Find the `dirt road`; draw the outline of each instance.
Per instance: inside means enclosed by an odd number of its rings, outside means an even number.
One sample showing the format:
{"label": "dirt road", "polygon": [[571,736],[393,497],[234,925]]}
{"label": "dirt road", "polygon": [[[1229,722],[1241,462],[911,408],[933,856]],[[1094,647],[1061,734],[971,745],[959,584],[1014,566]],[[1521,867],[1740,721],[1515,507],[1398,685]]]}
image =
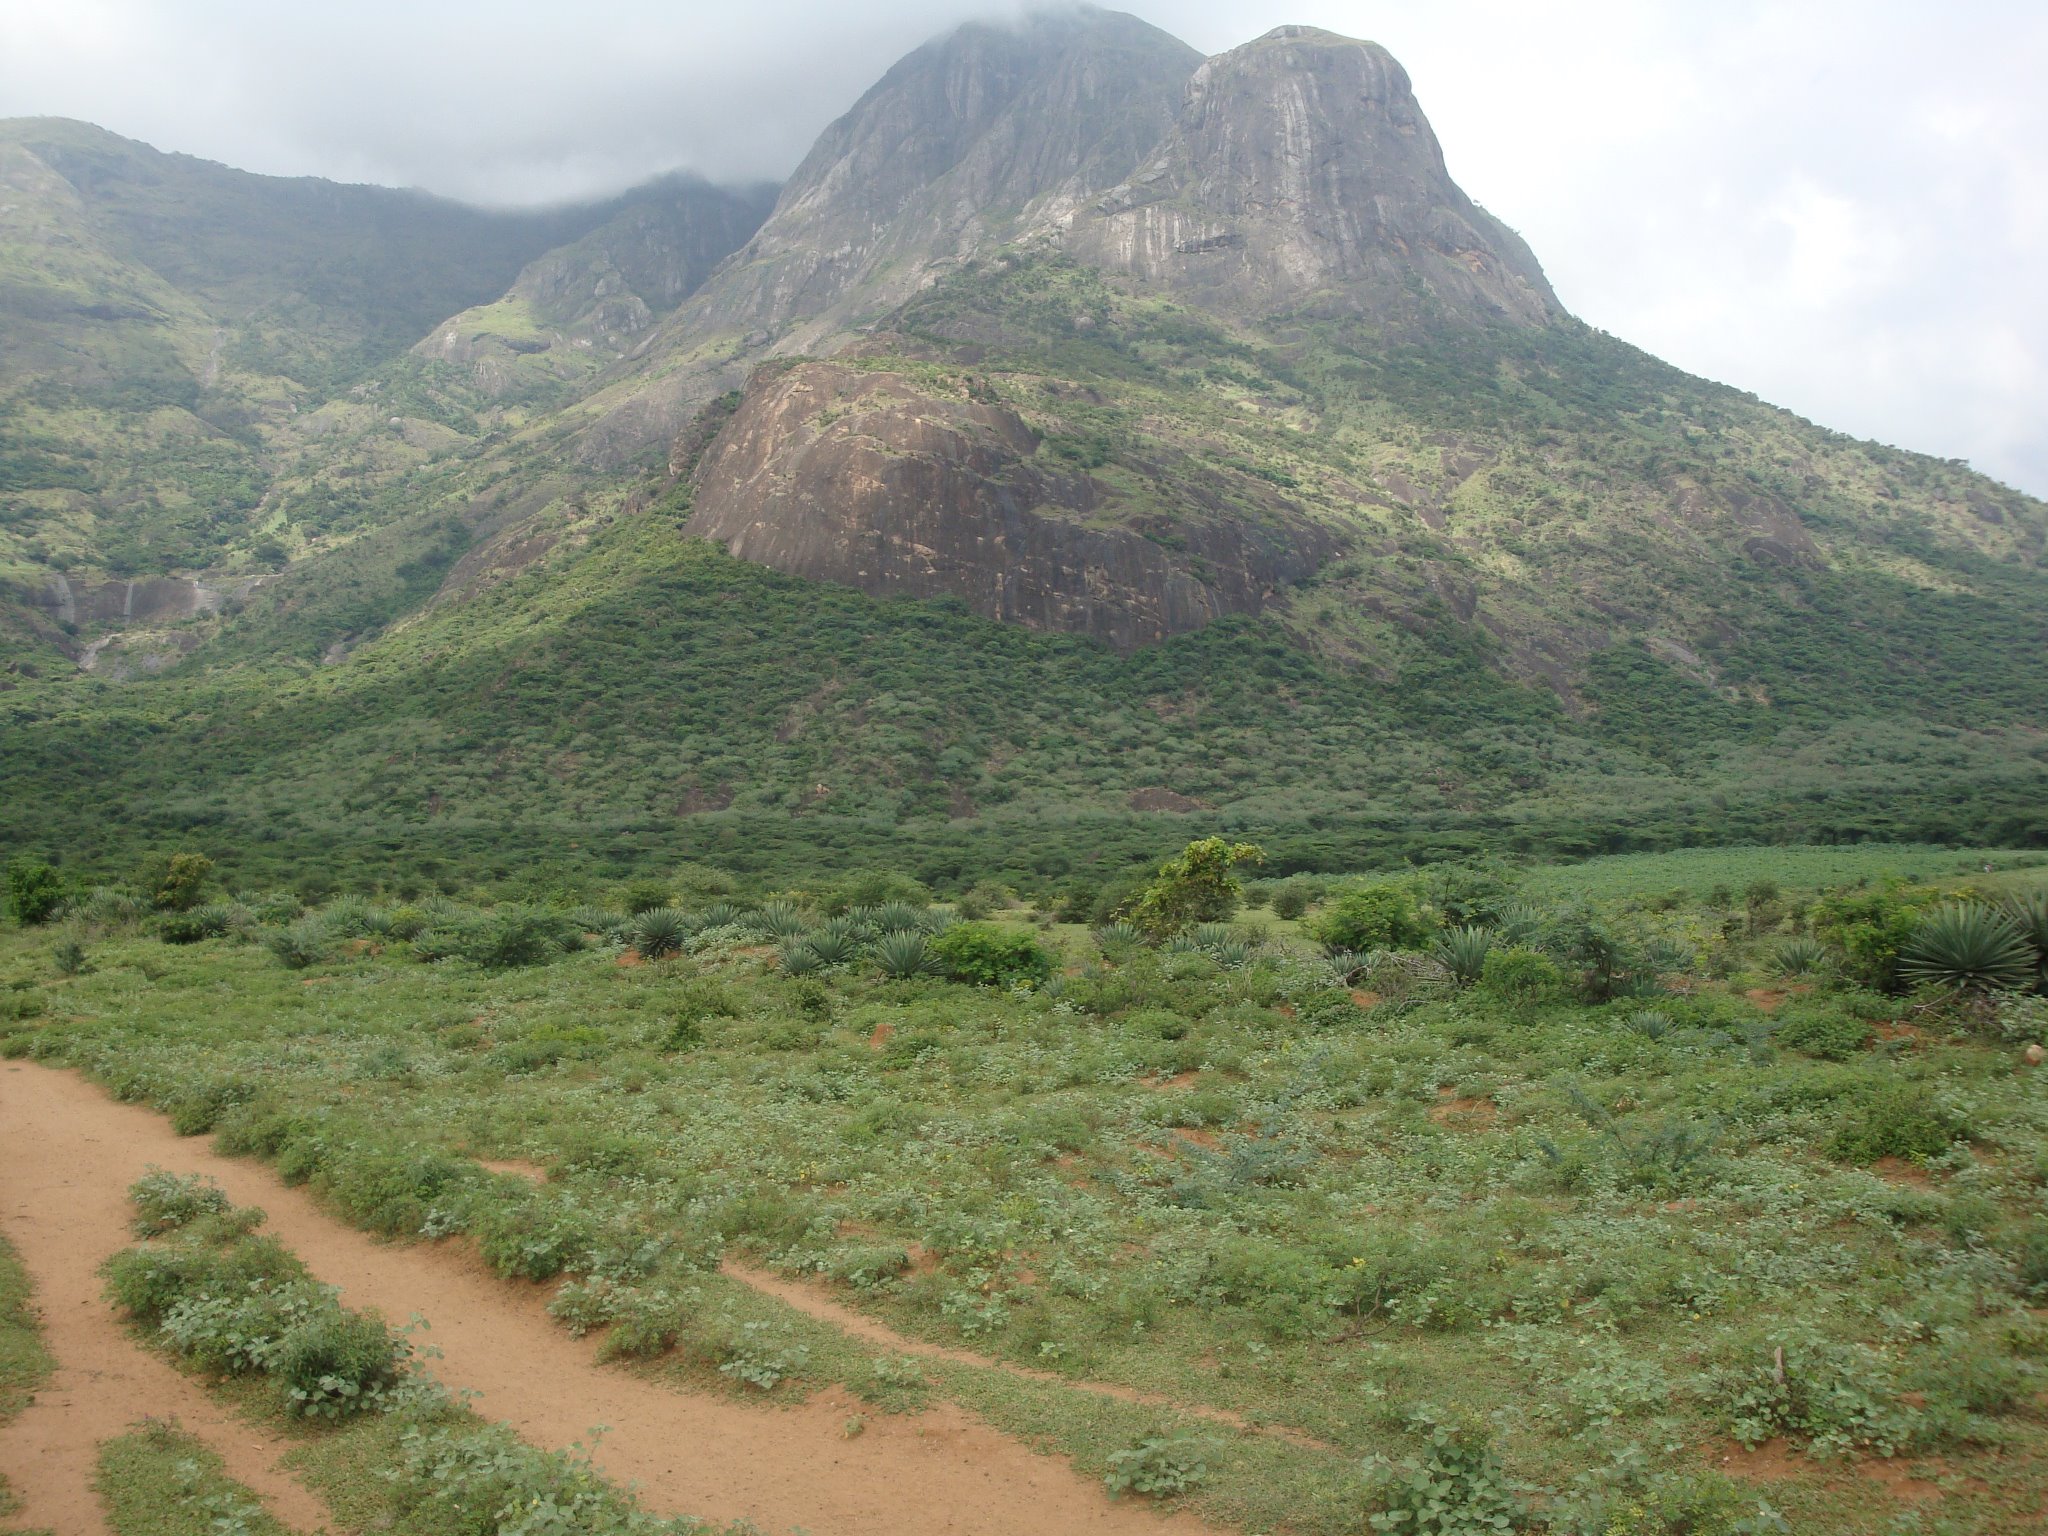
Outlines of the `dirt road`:
{"label": "dirt road", "polygon": [[[652,1510],[723,1520],[747,1517],[772,1534],[800,1527],[821,1536],[1113,1536],[1193,1536],[1214,1529],[1185,1512],[1164,1513],[1137,1501],[1116,1501],[1064,1463],[1039,1456],[950,1404],[913,1417],[874,1415],[858,1439],[845,1438],[845,1423],[862,1405],[834,1388],[799,1404],[755,1406],[713,1396],[686,1394],[594,1362],[590,1345],[573,1339],[546,1316],[540,1296],[507,1285],[455,1247],[386,1246],[324,1214],[305,1191],[286,1188],[265,1168],[216,1156],[203,1141],[180,1138],[154,1112],[117,1103],[74,1074],[23,1061],[0,1064],[0,1218],[24,1255],[52,1323],[50,1345],[67,1372],[75,1439],[100,1433],[85,1405],[102,1397],[125,1400],[108,1413],[116,1430],[138,1411],[118,1384],[102,1385],[67,1353],[84,1347],[53,1321],[75,1310],[95,1313],[102,1335],[111,1324],[92,1268],[126,1240],[125,1188],[151,1164],[217,1179],[234,1200],[269,1212],[268,1228],[353,1307],[374,1307],[395,1323],[421,1313],[442,1356],[432,1368],[449,1387],[476,1392],[478,1412],[507,1422],[534,1445],[560,1448],[608,1425],[596,1459],[611,1477],[635,1485]],[[7,1465],[20,1487],[34,1491],[53,1474]],[[262,1487],[231,1459],[234,1474]]]}

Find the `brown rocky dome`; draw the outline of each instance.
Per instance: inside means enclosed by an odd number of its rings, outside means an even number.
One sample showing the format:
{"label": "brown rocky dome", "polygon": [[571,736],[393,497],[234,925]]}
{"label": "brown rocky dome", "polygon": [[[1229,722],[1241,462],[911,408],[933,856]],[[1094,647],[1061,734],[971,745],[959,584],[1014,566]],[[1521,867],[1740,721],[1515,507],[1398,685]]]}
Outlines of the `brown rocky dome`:
{"label": "brown rocky dome", "polygon": [[1200,627],[1228,613],[1255,613],[1287,584],[1306,578],[1335,547],[1329,535],[1302,520],[1279,517],[1260,523],[1190,520],[1172,526],[1172,548],[1145,534],[1169,531],[1122,525],[1089,476],[1046,464],[1033,428],[1008,407],[945,392],[897,374],[813,363],[757,372],[737,410],[697,464],[694,512],[684,532],[717,541],[735,555],[790,574],[847,585],[875,595],[959,598],[984,616],[1093,637],[1123,649]]}
{"label": "brown rocky dome", "polygon": [[1399,321],[1443,320],[1541,325],[1564,313],[1528,246],[1456,187],[1403,68],[1384,48],[1313,28],[1288,26],[1209,60],[1192,74],[1175,126],[1126,183],[1091,201],[1065,224],[1065,249],[1087,263],[1131,272],[1216,312],[1255,316],[1317,300]]}

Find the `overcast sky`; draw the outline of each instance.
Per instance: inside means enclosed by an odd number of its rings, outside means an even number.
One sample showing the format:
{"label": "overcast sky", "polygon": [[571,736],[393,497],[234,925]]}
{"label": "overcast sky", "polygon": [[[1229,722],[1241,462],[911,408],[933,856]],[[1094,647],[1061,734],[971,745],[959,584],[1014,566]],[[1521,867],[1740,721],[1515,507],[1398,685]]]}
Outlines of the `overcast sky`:
{"label": "overcast sky", "polygon": [[[1140,0],[1126,7],[1212,53],[1294,20],[1384,42],[1407,66],[1460,184],[1529,239],[1565,302],[1584,318],[1693,371],[1740,386],[1839,429],[1972,463],[2037,495],[2048,495],[2048,11],[2039,0],[1554,0]],[[254,170],[410,185],[483,202],[538,202],[611,190],[674,167],[725,180],[779,177],[894,58],[958,19],[1015,10],[1006,0],[666,0],[568,6],[557,0],[361,0],[338,6],[204,0],[0,0],[0,116],[55,113]]]}

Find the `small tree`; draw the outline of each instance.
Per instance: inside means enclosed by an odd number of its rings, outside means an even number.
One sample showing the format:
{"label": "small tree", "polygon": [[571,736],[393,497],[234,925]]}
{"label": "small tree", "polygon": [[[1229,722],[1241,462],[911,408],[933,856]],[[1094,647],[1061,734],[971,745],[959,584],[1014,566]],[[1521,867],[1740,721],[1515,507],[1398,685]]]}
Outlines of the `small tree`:
{"label": "small tree", "polygon": [[1239,864],[1260,865],[1266,860],[1263,850],[1253,843],[1227,844],[1221,837],[1213,837],[1190,843],[1178,857],[1161,866],[1157,877],[1129,908],[1128,919],[1156,941],[1198,923],[1226,921],[1237,911],[1242,889],[1231,871]]}
{"label": "small tree", "polygon": [[214,868],[212,860],[203,854],[187,851],[173,854],[166,865],[153,895],[153,904],[161,910],[186,911],[199,904],[211,883]]}
{"label": "small tree", "polygon": [[6,874],[8,912],[24,927],[48,922],[62,902],[62,880],[57,870],[48,864],[19,857],[9,864]]}

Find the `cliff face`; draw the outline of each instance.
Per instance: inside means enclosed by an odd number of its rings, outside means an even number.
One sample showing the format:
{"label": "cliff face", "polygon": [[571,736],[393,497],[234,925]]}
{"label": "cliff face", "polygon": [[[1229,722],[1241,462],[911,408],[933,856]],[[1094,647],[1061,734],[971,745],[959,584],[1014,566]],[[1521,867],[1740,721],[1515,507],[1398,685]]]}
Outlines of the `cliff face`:
{"label": "cliff face", "polygon": [[1016,234],[1025,211],[1052,194],[1083,198],[1118,183],[1167,129],[1200,54],[1130,15],[1079,10],[1035,15],[1014,26],[972,24],[919,49],[895,65],[847,114],[829,127],[791,178],[766,225],[679,316],[679,329],[769,331],[782,352],[808,350],[832,329],[887,312],[919,290],[934,274]]}
{"label": "cliff face", "polygon": [[1092,636],[1122,650],[1202,626],[1225,614],[1256,612],[1290,583],[1307,578],[1336,547],[1330,536],[1297,518],[1274,523],[1190,522],[1150,531],[1109,522],[1105,496],[1087,475],[1040,463],[1038,435],[1016,412],[999,404],[937,394],[899,375],[814,363],[758,373],[734,415],[697,463],[695,510],[684,532],[719,542],[735,555],[785,572],[887,596],[958,597],[984,616]]}
{"label": "cliff face", "polygon": [[593,402],[594,422],[580,431],[579,456],[599,468],[617,468],[673,435],[705,402],[743,382],[747,368],[766,357],[827,353],[978,254],[994,250],[1123,179],[1169,128],[1200,54],[1171,36],[1127,14],[1077,8],[1028,16],[1014,25],[970,24],[907,55],[822,136],[790,179],[765,225],[692,296],[637,343],[617,382]]}
{"label": "cliff face", "polygon": [[1478,207],[1450,180],[1437,141],[1399,64],[1381,47],[1306,27],[1282,27],[1251,43],[1206,61],[1193,75],[1170,133],[1132,176],[1061,221],[1065,249],[1084,263],[1127,272],[1213,311],[1253,318],[1305,302],[1364,311],[1384,320],[1542,325],[1564,314],[1526,243]]}

